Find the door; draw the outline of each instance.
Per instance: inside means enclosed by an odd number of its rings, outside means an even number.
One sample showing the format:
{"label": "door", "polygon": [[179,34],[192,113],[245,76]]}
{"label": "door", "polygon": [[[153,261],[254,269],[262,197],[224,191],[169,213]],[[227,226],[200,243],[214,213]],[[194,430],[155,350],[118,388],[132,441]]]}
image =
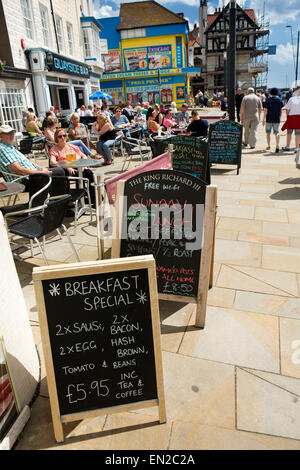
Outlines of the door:
{"label": "door", "polygon": [[84,89],[75,89],[75,93],[76,99],[77,104],[76,109],[80,108],[81,106],[85,104],[84,99]]}
{"label": "door", "polygon": [[71,110],[70,106],[70,102],[68,88],[58,88],[58,92],[59,104],[60,111],[69,111]]}

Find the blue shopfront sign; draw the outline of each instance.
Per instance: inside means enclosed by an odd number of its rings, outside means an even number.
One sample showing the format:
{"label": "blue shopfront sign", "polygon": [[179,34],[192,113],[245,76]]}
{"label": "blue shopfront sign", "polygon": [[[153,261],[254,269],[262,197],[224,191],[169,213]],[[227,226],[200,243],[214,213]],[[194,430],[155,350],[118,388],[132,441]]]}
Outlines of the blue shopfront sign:
{"label": "blue shopfront sign", "polygon": [[51,53],[47,53],[46,59],[47,63],[48,70],[85,78],[90,78],[90,68],[83,63],[77,62],[63,56]]}

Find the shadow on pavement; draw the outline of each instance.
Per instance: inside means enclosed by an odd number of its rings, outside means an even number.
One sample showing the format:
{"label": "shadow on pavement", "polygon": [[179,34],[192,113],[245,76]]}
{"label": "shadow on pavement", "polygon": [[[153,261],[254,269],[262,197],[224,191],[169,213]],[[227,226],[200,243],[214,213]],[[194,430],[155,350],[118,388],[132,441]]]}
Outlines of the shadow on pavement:
{"label": "shadow on pavement", "polygon": [[283,189],[271,195],[270,194],[270,199],[277,200],[296,200],[300,199],[300,188],[296,187],[292,188],[289,188]]}

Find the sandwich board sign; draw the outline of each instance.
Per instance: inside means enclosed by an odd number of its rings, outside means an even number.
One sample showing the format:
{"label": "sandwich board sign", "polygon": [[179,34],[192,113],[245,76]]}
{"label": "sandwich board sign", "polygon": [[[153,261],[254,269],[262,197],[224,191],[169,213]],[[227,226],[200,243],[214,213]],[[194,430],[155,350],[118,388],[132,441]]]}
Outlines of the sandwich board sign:
{"label": "sandwich board sign", "polygon": [[57,442],[64,441],[63,423],[108,414],[152,406],[159,406],[159,422],[166,422],[161,352],[157,286],[154,260],[152,256],[142,256],[128,259],[105,260],[94,262],[35,268],[33,276],[40,322],[54,431]]}
{"label": "sandwich board sign", "polygon": [[143,173],[125,181],[118,181],[117,188],[114,219],[116,221],[112,247],[112,259],[149,254],[153,254],[156,263],[156,267],[158,291],[160,299],[194,303],[197,305],[196,326],[204,328],[206,309],[207,295],[209,286],[214,240],[215,213],[216,207],[216,187],[208,186],[199,179],[187,174],[173,170],[154,170]]}
{"label": "sandwich board sign", "polygon": [[237,166],[237,174],[239,174],[239,170],[241,166],[242,142],[242,131],[243,127],[241,124],[227,120],[220,120],[210,125],[209,132],[209,154],[211,163],[235,165]]}

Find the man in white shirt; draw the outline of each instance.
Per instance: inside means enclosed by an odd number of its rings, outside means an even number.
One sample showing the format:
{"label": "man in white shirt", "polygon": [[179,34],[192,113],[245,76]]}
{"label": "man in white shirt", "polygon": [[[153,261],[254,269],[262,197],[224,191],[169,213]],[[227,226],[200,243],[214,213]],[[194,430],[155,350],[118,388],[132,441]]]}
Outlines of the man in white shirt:
{"label": "man in white shirt", "polygon": [[88,105],[88,108],[85,114],[85,116],[91,116],[95,115],[93,113],[93,105]]}

